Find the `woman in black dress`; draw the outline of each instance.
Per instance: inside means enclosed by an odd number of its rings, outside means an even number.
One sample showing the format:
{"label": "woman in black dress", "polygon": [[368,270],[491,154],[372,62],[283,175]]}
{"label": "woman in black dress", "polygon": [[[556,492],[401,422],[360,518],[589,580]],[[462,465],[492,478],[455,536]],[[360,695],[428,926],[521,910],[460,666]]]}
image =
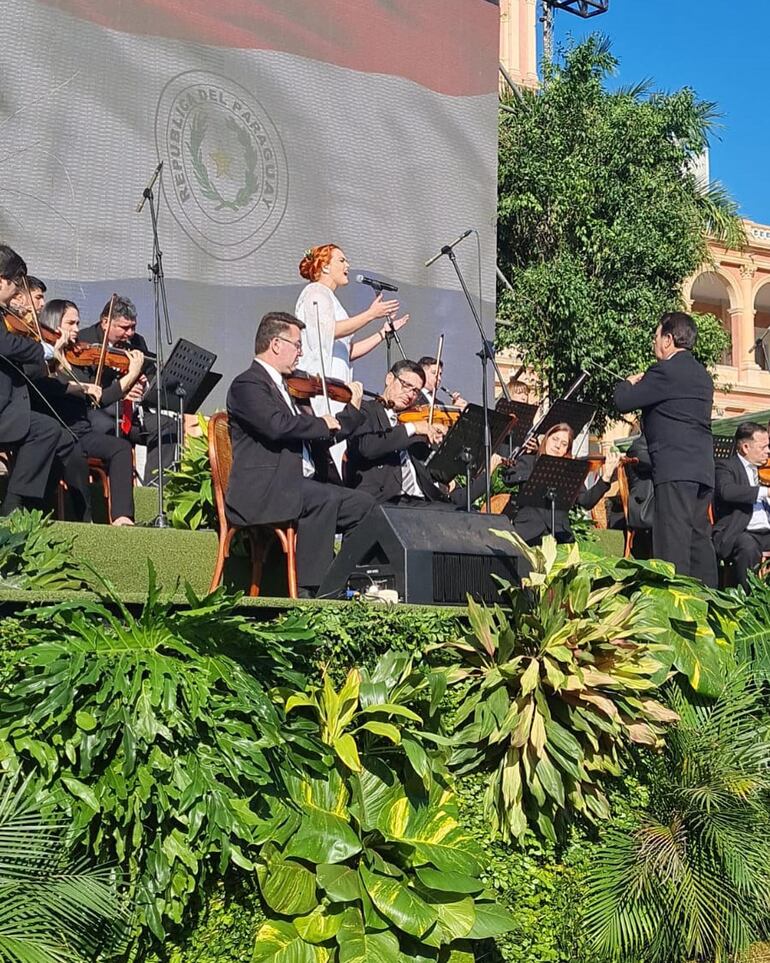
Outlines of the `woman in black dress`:
{"label": "woman in black dress", "polygon": [[[530,477],[537,457],[542,454],[554,457],[572,458],[572,448],[574,433],[568,423],[558,423],[547,431],[535,453],[526,453],[520,456],[514,464],[503,471],[503,481],[507,487],[519,486]],[[530,545],[539,544],[544,536],[551,532],[552,516],[551,507],[545,503],[541,506],[518,506],[514,492],[505,511],[518,534]],[[620,459],[620,454],[610,453],[606,457],[598,480],[590,487],[583,490],[576,500],[577,505],[586,509],[592,509],[610,489],[613,475]],[[574,541],[567,510],[556,508],[553,518],[554,529],[552,533],[560,544]]]}

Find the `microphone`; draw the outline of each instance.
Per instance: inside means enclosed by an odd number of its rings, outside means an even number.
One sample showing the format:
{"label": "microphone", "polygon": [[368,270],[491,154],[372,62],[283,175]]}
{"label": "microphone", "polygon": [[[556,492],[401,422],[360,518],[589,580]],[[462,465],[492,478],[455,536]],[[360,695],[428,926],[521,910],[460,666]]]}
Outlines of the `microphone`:
{"label": "microphone", "polygon": [[142,195],[142,199],[136,208],[136,213],[141,213],[145,203],[151,192],[159,176],[163,166],[163,161],[161,160],[154,171],[149,182]]}
{"label": "microphone", "polygon": [[436,254],[424,263],[425,268],[429,267],[443,255],[446,254],[473,232],[473,229],[468,229],[459,236],[450,244],[445,246]]}
{"label": "microphone", "polygon": [[370,278],[362,274],[358,274],[355,280],[359,283],[365,284],[375,289],[380,291],[384,290],[390,292],[394,292],[398,291],[398,287],[395,285],[375,279]]}

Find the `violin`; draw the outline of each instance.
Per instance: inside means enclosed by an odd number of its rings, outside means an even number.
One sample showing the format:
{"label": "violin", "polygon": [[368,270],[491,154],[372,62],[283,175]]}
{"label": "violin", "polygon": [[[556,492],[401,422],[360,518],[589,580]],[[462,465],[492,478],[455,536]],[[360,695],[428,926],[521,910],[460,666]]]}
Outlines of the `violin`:
{"label": "violin", "polygon": [[760,484],[766,486],[770,486],[770,461],[764,465],[758,468],[758,476]]}
{"label": "violin", "polygon": [[[433,424],[443,425],[450,428],[459,418],[463,409],[455,407],[443,406],[435,405],[433,412]],[[403,424],[429,420],[430,410],[430,406],[426,404],[413,407],[398,413],[398,421]]]}
{"label": "violin", "polygon": [[[32,321],[6,308],[4,308],[4,319],[7,330],[12,333],[42,341],[50,345],[56,345],[60,336],[58,332],[40,323],[36,326]],[[71,365],[82,367],[92,367],[98,364],[101,352],[101,345],[77,341],[63,347],[64,359]],[[130,360],[127,352],[121,349],[109,348],[106,353],[104,364],[116,370],[122,375],[128,373]]]}
{"label": "violin", "polygon": [[[324,381],[319,375],[307,375],[291,374],[285,380],[288,392],[294,398],[305,400],[324,395]],[[346,404],[351,401],[352,394],[350,389],[346,383],[338,379],[326,377],[326,392],[330,401]],[[382,401],[381,396],[373,392],[364,390],[363,395]]]}
{"label": "violin", "polygon": [[[64,347],[64,357],[69,364],[84,367],[97,367],[102,353],[100,344],[90,344],[86,342],[77,341]],[[130,359],[126,350],[110,347],[105,352],[103,364],[115,370],[122,375],[129,371]]]}

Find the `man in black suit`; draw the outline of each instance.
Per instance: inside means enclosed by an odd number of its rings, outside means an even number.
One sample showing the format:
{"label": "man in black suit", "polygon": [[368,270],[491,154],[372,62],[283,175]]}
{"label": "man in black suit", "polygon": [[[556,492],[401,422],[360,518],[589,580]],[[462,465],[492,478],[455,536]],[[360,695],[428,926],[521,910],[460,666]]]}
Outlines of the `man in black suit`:
{"label": "man in black suit", "polygon": [[[148,377],[143,373],[122,400],[111,406],[95,410],[90,416],[94,430],[114,435],[118,424],[123,435],[134,445],[146,445],[147,456],[143,474],[143,484],[151,484],[158,468],[158,433],[156,412],[144,410],[140,404],[148,388]],[[108,346],[141,351],[146,359],[149,352],[145,339],[137,331],[137,313],[134,303],[126,296],[117,296],[113,303],[109,301],[103,306],[98,323],[81,330],[79,340],[100,345],[109,321],[107,340]],[[161,414],[161,429],[162,441],[160,446],[164,468],[172,467],[178,434],[177,420]],[[105,368],[102,378],[102,386],[107,387],[120,376],[114,369]],[[154,365],[148,365],[151,374],[154,370]]]}
{"label": "man in black suit", "polygon": [[[31,377],[42,377],[46,372],[42,345],[34,339],[10,333],[0,319],[0,446],[13,450],[14,458],[0,514],[6,515],[21,507],[41,504],[46,492],[54,459],[58,457],[64,467],[65,475],[77,504],[78,516],[85,521],[89,516],[87,493],[88,483],[87,464],[75,438],[54,418],[31,410],[29,388]],[[18,254],[6,245],[0,244],[0,315],[17,293],[21,281],[26,275],[26,264]]]}
{"label": "man in black suit", "polygon": [[[424,461],[429,452],[429,444],[441,444],[447,428],[439,424],[430,425],[426,419],[400,424],[397,415],[413,406],[419,400],[425,381],[424,371],[420,365],[408,360],[398,360],[386,375],[384,389],[381,396],[385,404],[379,401],[364,402],[361,409],[365,420],[348,443],[347,480],[352,487],[370,494],[380,504],[386,503],[419,507],[458,508],[466,503],[464,488],[456,488],[450,493],[439,487],[432,479]],[[483,490],[483,475],[472,490],[472,498],[479,497]],[[500,463],[498,455],[492,468]]]}
{"label": "man in black suit", "polygon": [[371,514],[375,501],[365,493],[342,488],[328,452],[331,444],[348,436],[360,423],[361,384],[351,383],[352,401],[337,415],[315,416],[310,409],[300,410],[286,389],[285,378],[294,371],[302,352],[301,332],[305,324],[285,312],[270,312],[262,318],[255,338],[255,359],[247,370],[236,377],[227,394],[227,407],[234,458],[226,498],[226,511],[232,523],[241,526],[279,524],[297,519],[297,576],[301,594],[312,598],[332,561],[335,532],[348,533]]}
{"label": "man in black suit", "polygon": [[643,374],[632,375],[615,387],[614,402],[620,413],[641,409],[652,469],[654,490],[653,555],[673,563],[680,574],[700,578],[707,586],[717,586],[717,571],[708,513],[714,486],[713,443],[710,424],[713,398],[713,382],[707,371],[691,354],[697,339],[697,327],[690,316],[681,312],[664,314],[655,332],[653,348],[657,362]]}
{"label": "man in black suit", "polygon": [[716,492],[715,509],[716,519],[713,531],[713,540],[718,556],[723,559],[733,561],[738,582],[748,591],[748,572],[760,564],[763,551],[770,551],[770,494],[767,487],[761,484],[757,469],[767,463],[770,446],[768,431],[756,422],[745,422],[738,426],[735,437],[735,455],[716,462]]}

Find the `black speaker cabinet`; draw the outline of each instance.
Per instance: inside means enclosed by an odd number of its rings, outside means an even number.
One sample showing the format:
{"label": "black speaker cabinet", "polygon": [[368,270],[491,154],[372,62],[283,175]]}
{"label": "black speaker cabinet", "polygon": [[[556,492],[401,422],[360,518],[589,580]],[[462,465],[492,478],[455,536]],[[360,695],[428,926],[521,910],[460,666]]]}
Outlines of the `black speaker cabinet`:
{"label": "black speaker cabinet", "polygon": [[495,574],[512,581],[518,581],[516,562],[518,557],[512,545],[492,534],[490,528],[512,531],[510,522],[505,516],[411,507],[381,506],[366,523],[353,532],[344,542],[319,590],[318,598],[341,598],[354,591],[364,591],[372,584],[396,590],[401,601],[418,604],[466,604],[466,595],[492,602],[497,599],[498,584],[491,576]]}

